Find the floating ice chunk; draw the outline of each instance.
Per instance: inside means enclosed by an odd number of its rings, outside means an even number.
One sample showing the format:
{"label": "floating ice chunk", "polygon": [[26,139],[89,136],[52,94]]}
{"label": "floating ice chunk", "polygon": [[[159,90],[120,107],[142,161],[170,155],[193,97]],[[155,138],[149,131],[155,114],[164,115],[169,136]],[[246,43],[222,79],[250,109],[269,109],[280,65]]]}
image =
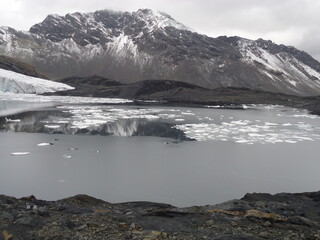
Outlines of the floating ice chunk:
{"label": "floating ice chunk", "polygon": [[283,140],[287,143],[297,143],[297,141],[291,140]]}
{"label": "floating ice chunk", "polygon": [[247,134],[251,137],[264,137],[264,135],[263,134],[253,133],[251,133]]}
{"label": "floating ice chunk", "polygon": [[248,109],[249,107],[247,105],[243,104],[242,107],[244,110]]}
{"label": "floating ice chunk", "polygon": [[188,111],[186,112],[181,112],[182,115],[191,115],[192,116],[196,114],[193,113]]}
{"label": "floating ice chunk", "polygon": [[11,155],[16,156],[21,156],[30,154],[30,152],[14,152],[12,153],[11,154]]}
{"label": "floating ice chunk", "polygon": [[14,123],[21,122],[21,120],[19,119],[10,119],[6,117],[5,118],[6,123]]}
{"label": "floating ice chunk", "polygon": [[78,148],[72,147],[67,150],[73,151],[78,150]]}
{"label": "floating ice chunk", "polygon": [[304,118],[317,119],[320,117],[316,115],[306,114],[296,114],[294,115],[293,116],[293,117],[300,118]]}
{"label": "floating ice chunk", "polygon": [[213,106],[206,106],[204,107],[211,108],[221,108],[221,106],[219,105],[215,105]]}
{"label": "floating ice chunk", "polygon": [[265,125],[268,126],[278,126],[278,124],[277,123],[265,122]]}
{"label": "floating ice chunk", "polygon": [[238,121],[234,121],[230,122],[233,124],[242,125],[247,125],[251,122],[247,120],[239,120]]}
{"label": "floating ice chunk", "polygon": [[185,121],[185,119],[179,118],[177,119],[175,119],[175,121],[180,122]]}
{"label": "floating ice chunk", "polygon": [[44,125],[44,127],[51,129],[55,129],[60,128],[60,125]]}
{"label": "floating ice chunk", "polygon": [[50,146],[54,144],[52,143],[40,143],[36,145],[40,147],[43,146]]}
{"label": "floating ice chunk", "polygon": [[65,154],[64,153],[63,158],[68,159],[69,159],[73,157],[70,155]]}
{"label": "floating ice chunk", "polygon": [[299,140],[310,141],[315,141],[313,139],[309,137],[299,136],[294,136],[292,137]]}
{"label": "floating ice chunk", "polygon": [[250,141],[245,139],[241,139],[234,142],[238,143],[249,143]]}

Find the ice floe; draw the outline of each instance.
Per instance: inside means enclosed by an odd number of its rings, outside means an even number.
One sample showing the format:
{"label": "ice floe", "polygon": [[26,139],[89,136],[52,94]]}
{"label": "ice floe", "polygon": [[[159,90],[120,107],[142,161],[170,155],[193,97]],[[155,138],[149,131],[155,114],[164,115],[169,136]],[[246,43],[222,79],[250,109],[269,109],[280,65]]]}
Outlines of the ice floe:
{"label": "ice floe", "polygon": [[11,155],[16,156],[21,156],[28,155],[31,153],[29,152],[15,152],[11,153]]}
{"label": "ice floe", "polygon": [[36,145],[40,147],[45,146],[50,146],[54,144],[52,143],[40,143]]}

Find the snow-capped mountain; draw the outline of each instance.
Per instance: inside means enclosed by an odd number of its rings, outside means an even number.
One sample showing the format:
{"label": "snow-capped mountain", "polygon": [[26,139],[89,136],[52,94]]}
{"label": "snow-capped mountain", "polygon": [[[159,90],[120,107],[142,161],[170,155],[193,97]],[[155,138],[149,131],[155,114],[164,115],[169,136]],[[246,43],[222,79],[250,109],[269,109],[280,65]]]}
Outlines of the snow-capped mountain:
{"label": "snow-capped mountain", "polygon": [[39,94],[49,92],[64,91],[74,89],[74,88],[69,86],[65,84],[55,82],[34,77],[29,76],[11,71],[2,69],[0,69],[0,92],[19,93],[32,93]]}
{"label": "snow-capped mountain", "polygon": [[93,13],[74,13],[63,16],[55,15],[50,15],[42,22],[33,26],[28,32],[20,31],[7,27],[0,27],[0,54],[10,56],[33,65],[40,72],[52,78],[62,78],[72,76],[89,76],[95,74],[122,82],[132,82],[149,79],[166,79],[177,80],[195,84],[209,88],[225,87],[232,86],[299,95],[320,95],[320,63],[307,54],[294,48],[276,44],[260,39],[255,41],[237,37],[224,37],[212,38],[192,31],[166,14],[157,12],[147,9],[143,9],[133,13],[127,12],[97,11]]}

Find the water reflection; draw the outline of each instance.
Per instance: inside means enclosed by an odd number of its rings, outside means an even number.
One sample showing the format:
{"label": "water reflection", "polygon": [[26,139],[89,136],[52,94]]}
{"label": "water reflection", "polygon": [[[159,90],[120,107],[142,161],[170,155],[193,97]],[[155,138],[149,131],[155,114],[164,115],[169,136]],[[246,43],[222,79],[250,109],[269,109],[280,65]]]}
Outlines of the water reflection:
{"label": "water reflection", "polygon": [[13,100],[9,101],[1,100],[0,103],[0,117],[8,116],[10,115],[19,113],[24,112],[27,110],[32,110],[41,108],[52,107],[56,105],[55,103],[51,102],[33,102],[17,101]]}
{"label": "water reflection", "polygon": [[[179,140],[216,141],[231,142],[241,144],[258,144],[296,143],[308,141],[315,141],[320,139],[320,126],[319,117],[300,109],[292,109],[279,106],[261,106],[251,105],[241,110],[237,109],[229,110],[223,109],[170,107],[122,105],[110,105],[108,98],[104,104],[101,99],[87,99],[83,99],[76,104],[76,98],[65,98],[64,102],[56,103],[56,106],[52,107],[54,101],[50,102],[44,102],[36,103],[35,101],[27,102],[21,100],[9,101],[1,101],[0,113],[5,115],[0,120],[0,130],[6,131],[36,133],[61,134],[80,134],[114,136],[152,136],[173,138]],[[51,107],[40,108],[46,104]]]}
{"label": "water reflection", "polygon": [[171,138],[184,141],[193,139],[187,138],[183,131],[176,129],[172,123],[158,122],[154,122],[147,119],[119,119],[114,121],[101,124],[97,124],[86,127],[75,127],[74,122],[72,119],[73,114],[69,112],[57,110],[53,110],[49,111],[34,111],[13,115],[9,118],[5,117],[0,118],[0,130],[5,131],[19,132],[36,133],[61,134],[79,134],[102,135],[109,135],[130,137],[131,136],[154,136]]}

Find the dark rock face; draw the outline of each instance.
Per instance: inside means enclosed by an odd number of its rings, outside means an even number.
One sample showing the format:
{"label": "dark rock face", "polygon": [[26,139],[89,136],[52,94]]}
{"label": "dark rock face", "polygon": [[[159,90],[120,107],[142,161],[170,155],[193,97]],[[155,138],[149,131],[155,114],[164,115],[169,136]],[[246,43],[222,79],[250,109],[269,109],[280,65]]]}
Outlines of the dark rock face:
{"label": "dark rock face", "polygon": [[5,56],[0,56],[0,68],[3,69],[8,70],[26,75],[30,76],[35,77],[41,78],[48,79],[47,77],[37,72],[34,67],[33,67],[28,64],[21,62],[9,57]]}
{"label": "dark rock face", "polygon": [[108,78],[127,83],[150,79],[171,79],[199,85],[206,88],[231,87],[244,87],[252,89],[298,95],[318,95],[320,91],[320,63],[307,54],[294,48],[259,39],[255,41],[237,37],[223,37],[213,38],[193,32],[183,25],[164,13],[157,13],[148,9],[142,9],[132,13],[126,12],[98,11],[91,13],[78,13],[68,14],[64,16],[50,15],[42,22],[35,25],[27,32],[17,31],[11,28],[0,27],[0,54],[11,56],[31,64],[44,73],[53,78],[63,78],[73,76],[90,76],[96,74]]}
{"label": "dark rock face", "polygon": [[112,80],[108,79],[95,75],[94,76],[86,77],[71,77],[59,80],[57,81],[63,82],[63,83],[75,86],[78,85],[90,85],[98,87],[100,86],[103,87],[119,86],[123,85],[122,83]]}

